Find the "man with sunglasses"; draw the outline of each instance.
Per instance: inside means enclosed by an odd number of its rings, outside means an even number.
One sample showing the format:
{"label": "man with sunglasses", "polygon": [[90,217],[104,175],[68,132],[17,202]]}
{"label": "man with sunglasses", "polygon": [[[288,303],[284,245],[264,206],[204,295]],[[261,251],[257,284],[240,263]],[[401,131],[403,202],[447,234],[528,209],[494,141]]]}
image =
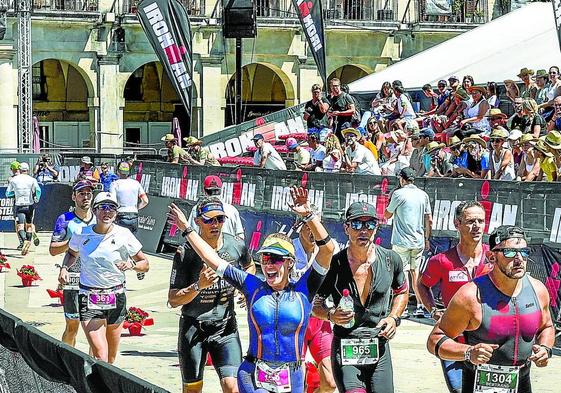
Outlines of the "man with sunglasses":
{"label": "man with sunglasses", "polygon": [[[188,242],[178,248],[174,258],[167,301],[173,307],[183,306],[179,325],[179,338],[178,351],[183,383],[183,393],[202,392],[204,367],[209,353],[221,381],[223,392],[237,392],[237,370],[241,363],[241,346],[234,308],[234,287],[216,275],[213,269],[207,266]],[[195,220],[200,230],[200,237],[224,259],[234,266],[242,268],[253,274],[255,268],[244,241],[230,234],[223,232],[222,228],[227,218],[221,201],[216,197],[204,197],[197,206]]]}
{"label": "man with sunglasses", "polygon": [[[441,359],[464,362],[462,389],[463,393],[478,391],[498,391],[531,392],[530,373],[530,363],[534,362],[537,367],[546,367],[552,354],[555,333],[549,309],[550,299],[546,287],[539,281],[526,274],[529,251],[524,230],[514,226],[500,226],[489,237],[490,251],[487,256],[494,266],[491,271],[462,286],[453,297],[442,317],[435,326],[428,339],[428,350]],[[462,334],[467,342],[463,343],[452,340]]]}
{"label": "man with sunglasses", "polygon": [[434,139],[435,135],[434,131],[430,127],[426,127],[417,132],[414,132],[411,136],[411,143],[414,148],[411,154],[410,167],[416,171],[416,177],[424,177],[426,173],[426,169],[429,165],[428,159],[430,161],[427,153],[426,146]]}
{"label": "man with sunglasses", "polygon": [[[486,254],[489,250],[488,245],[482,243],[485,224],[485,211],[482,205],[476,201],[464,201],[455,208],[454,223],[459,235],[459,241],[456,246],[429,259],[426,265],[420,274],[417,284],[418,294],[422,302],[434,320],[438,321],[441,317],[445,310],[437,307],[431,288],[439,284],[443,305],[447,307],[453,295],[473,278],[488,273],[491,267],[486,261]],[[461,393],[462,381],[462,363],[453,361],[441,360],[441,364],[448,389],[451,393]],[[455,340],[463,342],[462,336]]]}
{"label": "man with sunglasses", "polygon": [[[74,210],[61,214],[56,220],[53,231],[49,248],[49,253],[53,256],[61,254],[67,251],[70,240],[74,234],[80,234],[84,227],[95,224],[96,220],[91,210],[91,204],[93,197],[93,184],[87,180],[83,180],[76,183],[73,188],[72,197],[74,204]],[[62,337],[62,341],[71,346],[75,346],[76,338],[80,322],[78,300],[79,286],[80,262],[79,260],[68,269],[69,283],[63,286],[64,301],[63,305],[65,320],[65,329]]]}
{"label": "man with sunglasses", "polygon": [[327,121],[328,117],[326,115],[330,105],[328,100],[323,96],[321,86],[318,84],[314,84],[311,89],[312,95],[312,99],[305,104],[304,113],[303,117],[307,124],[307,129],[315,128],[319,131],[327,126]]}
{"label": "man with sunglasses", "polygon": [[[334,378],[340,392],[394,392],[393,375],[389,342],[395,335],[397,327],[408,300],[408,287],[403,270],[403,265],[398,254],[376,245],[374,241],[378,222],[375,206],[364,202],[355,202],[346,210],[344,228],[349,240],[349,246],[333,256],[330,268],[318,293],[318,297],[314,303],[313,314],[317,317],[334,323],[331,358]],[[339,305],[344,290],[348,290],[354,304],[353,312],[344,310],[339,307],[327,307],[324,300],[331,296],[335,305]],[[354,320],[352,327],[348,328],[343,326]],[[352,356],[359,353],[364,356]]]}
{"label": "man with sunglasses", "polygon": [[[430,247],[429,239],[431,234],[432,220],[430,201],[427,193],[414,185],[415,173],[412,168],[407,167],[402,169],[399,176],[400,188],[394,191],[384,214],[385,219],[393,218],[391,243],[393,249],[401,258],[407,281],[409,280],[407,272],[411,275],[411,281],[414,292],[417,297],[417,307],[414,315],[418,317],[427,316],[420,299],[417,295],[417,268],[422,260],[424,250]],[[407,310],[403,317],[409,316]]]}
{"label": "man with sunglasses", "polygon": [[346,142],[346,147],[343,159],[345,166],[345,171],[358,174],[367,175],[381,175],[381,171],[376,160],[375,159],[373,153],[366,147],[360,144],[358,141],[361,137],[361,133],[356,129],[352,128],[348,128],[342,131],[342,134]]}

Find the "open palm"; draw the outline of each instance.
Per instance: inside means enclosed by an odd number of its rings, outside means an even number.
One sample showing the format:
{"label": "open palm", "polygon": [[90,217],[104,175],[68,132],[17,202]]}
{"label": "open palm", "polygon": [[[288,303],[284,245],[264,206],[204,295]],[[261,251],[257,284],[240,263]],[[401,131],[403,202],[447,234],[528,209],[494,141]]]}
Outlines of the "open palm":
{"label": "open palm", "polygon": [[288,206],[296,213],[304,216],[310,213],[310,208],[308,202],[308,191],[306,188],[293,186],[290,190],[290,193],[292,198],[293,204]]}

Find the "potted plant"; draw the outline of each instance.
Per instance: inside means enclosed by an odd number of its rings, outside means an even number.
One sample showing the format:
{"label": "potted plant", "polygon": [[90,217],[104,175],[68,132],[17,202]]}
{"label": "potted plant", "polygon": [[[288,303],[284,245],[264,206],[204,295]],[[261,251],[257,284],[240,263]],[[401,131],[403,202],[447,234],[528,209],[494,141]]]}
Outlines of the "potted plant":
{"label": "potted plant", "polygon": [[10,269],[10,265],[7,261],[7,256],[0,252],[0,272],[4,269]]}
{"label": "potted plant", "polygon": [[123,327],[129,330],[129,334],[132,336],[141,336],[141,330],[143,326],[153,326],[154,322],[153,318],[149,318],[149,314],[140,308],[136,307],[129,307],[126,318]]}
{"label": "potted plant", "polygon": [[21,278],[23,287],[30,287],[34,281],[41,280],[41,278],[38,273],[35,269],[35,267],[30,265],[24,265],[18,270],[17,271],[17,275]]}

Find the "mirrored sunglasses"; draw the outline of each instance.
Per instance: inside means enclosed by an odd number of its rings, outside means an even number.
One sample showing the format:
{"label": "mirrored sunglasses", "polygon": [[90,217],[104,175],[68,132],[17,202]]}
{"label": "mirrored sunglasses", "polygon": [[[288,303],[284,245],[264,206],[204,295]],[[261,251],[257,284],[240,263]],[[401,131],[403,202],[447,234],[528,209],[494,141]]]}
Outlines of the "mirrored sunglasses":
{"label": "mirrored sunglasses", "polygon": [[528,258],[530,253],[530,248],[525,247],[527,248],[505,248],[495,249],[495,251],[501,251],[503,255],[507,258],[514,258],[518,252],[521,256],[523,258]]}
{"label": "mirrored sunglasses", "polygon": [[273,264],[275,265],[284,263],[285,259],[285,257],[280,255],[268,253],[263,253],[261,256],[261,265],[266,265]]}
{"label": "mirrored sunglasses", "polygon": [[376,220],[369,220],[365,221],[359,220],[352,220],[350,223],[351,228],[355,230],[360,230],[364,227],[368,230],[373,230],[376,228],[377,222]]}
{"label": "mirrored sunglasses", "polygon": [[225,221],[226,216],[217,216],[210,219],[206,219],[203,215],[201,218],[203,223],[209,225],[207,224],[212,224],[216,223],[223,224]]}
{"label": "mirrored sunglasses", "polygon": [[111,204],[100,204],[102,205],[98,205],[97,208],[106,212],[115,212],[117,211],[117,207],[115,205]]}

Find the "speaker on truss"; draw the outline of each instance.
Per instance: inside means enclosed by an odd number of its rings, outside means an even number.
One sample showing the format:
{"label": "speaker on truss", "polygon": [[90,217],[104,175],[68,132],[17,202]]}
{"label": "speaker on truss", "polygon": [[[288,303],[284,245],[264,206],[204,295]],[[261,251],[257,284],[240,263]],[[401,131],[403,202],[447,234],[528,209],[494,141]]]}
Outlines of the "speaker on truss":
{"label": "speaker on truss", "polygon": [[225,38],[252,38],[256,36],[256,11],[254,2],[251,0],[224,0],[223,17],[223,34]]}

